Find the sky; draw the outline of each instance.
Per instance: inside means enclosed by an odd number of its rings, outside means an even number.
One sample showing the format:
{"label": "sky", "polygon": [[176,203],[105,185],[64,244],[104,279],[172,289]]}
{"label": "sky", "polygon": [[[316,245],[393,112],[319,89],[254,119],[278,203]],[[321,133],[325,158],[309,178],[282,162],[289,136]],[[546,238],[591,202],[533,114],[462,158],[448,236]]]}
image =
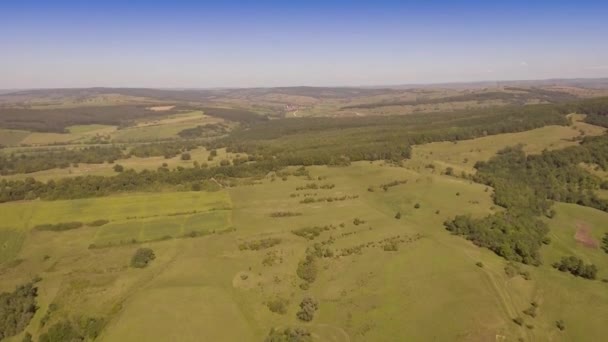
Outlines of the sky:
{"label": "sky", "polygon": [[0,0],[0,89],[80,87],[147,87],[180,88],[306,86],[357,86],[529,79],[608,77],[608,1],[515,0],[505,1],[461,1],[453,0],[401,1],[285,0],[236,1],[80,0]]}

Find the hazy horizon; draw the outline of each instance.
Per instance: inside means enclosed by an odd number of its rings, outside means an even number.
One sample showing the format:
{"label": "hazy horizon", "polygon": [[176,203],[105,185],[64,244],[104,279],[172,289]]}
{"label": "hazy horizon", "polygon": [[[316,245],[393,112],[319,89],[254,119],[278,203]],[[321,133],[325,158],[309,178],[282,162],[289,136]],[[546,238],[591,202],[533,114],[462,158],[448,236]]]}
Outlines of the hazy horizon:
{"label": "hazy horizon", "polygon": [[0,89],[78,88],[85,87],[182,88],[229,88],[295,86],[368,86],[481,82],[608,77],[608,48],[605,43],[608,27],[604,22],[608,14],[608,4],[597,1],[585,1],[574,4],[562,1],[512,2],[498,4],[475,1],[434,1],[418,4],[393,1],[379,1],[372,4],[359,1],[322,1],[292,2],[264,1],[253,3],[233,1],[211,4],[189,1],[138,1],[127,4],[113,0],[82,3],[75,1],[26,1],[0,5],[0,43],[3,47]]}

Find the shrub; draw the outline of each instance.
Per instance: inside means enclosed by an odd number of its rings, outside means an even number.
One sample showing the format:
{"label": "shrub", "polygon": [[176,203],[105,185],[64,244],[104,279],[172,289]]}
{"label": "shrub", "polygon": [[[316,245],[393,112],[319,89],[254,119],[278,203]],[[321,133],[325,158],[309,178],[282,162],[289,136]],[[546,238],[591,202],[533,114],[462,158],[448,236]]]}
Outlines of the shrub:
{"label": "shrub", "polygon": [[68,230],[75,229],[79,228],[83,226],[83,222],[63,222],[65,223],[51,224],[44,224],[35,226],[34,229],[38,230],[47,231],[63,231]]}
{"label": "shrub", "polygon": [[115,164],[113,168],[114,171],[118,173],[120,173],[124,171],[124,167],[123,166],[119,164]]}
{"label": "shrub", "polygon": [[308,254],[305,259],[299,262],[296,272],[297,276],[309,283],[315,282],[317,274],[317,269],[316,265],[315,256],[311,254]]}
{"label": "shrub", "polygon": [[356,218],[353,220],[353,224],[356,226],[361,225],[359,224],[364,224],[365,222],[365,221],[358,218]]}
{"label": "shrub", "polygon": [[181,156],[181,160],[186,161],[191,160],[191,156],[190,153],[182,153]]}
{"label": "shrub", "polygon": [[281,298],[277,297],[277,298],[271,300],[265,303],[270,311],[274,313],[281,314],[285,314],[287,311],[289,303],[290,302],[286,299]]}
{"label": "shrub", "polygon": [[305,227],[297,229],[292,231],[292,233],[298,236],[306,238],[310,240],[312,240],[318,236],[319,236],[321,232],[330,230],[329,226],[316,226],[312,227]]}
{"label": "shrub", "polygon": [[151,261],[155,259],[155,255],[152,249],[148,248],[141,248],[137,249],[131,260],[131,266],[135,268],[143,268],[147,266]]}
{"label": "shrub", "polygon": [[304,298],[300,304],[301,309],[296,315],[298,319],[308,322],[313,320],[314,316],[315,313],[318,308],[318,302],[314,299],[312,297],[306,296],[308,297],[304,297]]}
{"label": "shrub", "polygon": [[399,212],[397,212],[395,216],[395,219],[400,219],[401,217],[401,213]]}
{"label": "shrub", "polygon": [[287,328],[283,330],[275,330],[273,327],[264,341],[265,342],[307,342],[312,341],[311,334],[306,330],[302,328],[294,328],[296,329]]}
{"label": "shrub", "polygon": [[79,326],[84,335],[88,337],[92,340],[96,339],[100,334],[102,330],[105,326],[106,321],[102,318],[82,317],[79,322]]}
{"label": "shrub", "polygon": [[481,262],[477,262],[476,265],[477,266],[481,268],[485,267],[483,266],[485,265]]}
{"label": "shrub", "polygon": [[82,341],[84,338],[75,328],[69,321],[65,320],[55,324],[45,333],[40,336],[39,342],[54,342],[77,341]]}
{"label": "shrub", "polygon": [[536,313],[536,307],[534,306],[532,306],[527,309],[523,311],[523,313],[529,316],[535,318],[537,314]]}
{"label": "shrub", "polygon": [[88,223],[86,224],[91,227],[95,227],[102,226],[110,222],[108,221],[110,220],[102,219],[98,219],[100,220],[95,220]]}
{"label": "shrub", "polygon": [[33,342],[32,335],[28,332],[27,331],[22,339],[22,342]]}
{"label": "shrub", "polygon": [[513,322],[521,326],[524,324],[524,319],[520,317],[518,317],[514,319],[513,318]]}
{"label": "shrub", "polygon": [[275,238],[266,238],[264,239],[246,242],[244,242],[239,245],[239,249],[242,250],[258,250],[270,248],[281,243],[281,239]]}
{"label": "shrub", "polygon": [[561,331],[565,330],[565,324],[563,320],[557,320],[555,323],[557,328]]}
{"label": "shrub", "polygon": [[277,218],[287,217],[300,216],[303,214],[299,212],[292,212],[286,211],[288,212],[274,212],[270,214],[270,217]]}
{"label": "shrub", "polygon": [[418,209],[422,206],[418,203],[416,203],[414,206],[415,209]]}

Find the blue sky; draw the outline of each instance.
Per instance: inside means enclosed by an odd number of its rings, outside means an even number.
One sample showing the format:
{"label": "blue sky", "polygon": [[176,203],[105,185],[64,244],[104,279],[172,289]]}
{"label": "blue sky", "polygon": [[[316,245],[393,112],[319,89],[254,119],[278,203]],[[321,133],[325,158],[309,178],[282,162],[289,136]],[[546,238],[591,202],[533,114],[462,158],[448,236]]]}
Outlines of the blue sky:
{"label": "blue sky", "polygon": [[563,78],[608,76],[608,1],[602,1],[460,1],[240,1],[98,1],[60,1],[5,0],[0,3],[0,88],[83,87],[96,86],[147,87],[233,87],[311,85],[370,85],[490,80]]}

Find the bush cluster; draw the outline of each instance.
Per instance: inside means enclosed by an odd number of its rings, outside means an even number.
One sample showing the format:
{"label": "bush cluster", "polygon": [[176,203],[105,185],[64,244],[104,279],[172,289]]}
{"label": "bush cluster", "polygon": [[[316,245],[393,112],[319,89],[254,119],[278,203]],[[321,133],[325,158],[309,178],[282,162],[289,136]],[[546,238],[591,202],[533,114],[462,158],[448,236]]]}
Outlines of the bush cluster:
{"label": "bush cluster", "polygon": [[131,266],[135,268],[143,268],[147,266],[150,262],[156,258],[156,257],[152,249],[148,248],[141,248],[137,249],[131,260]]}

